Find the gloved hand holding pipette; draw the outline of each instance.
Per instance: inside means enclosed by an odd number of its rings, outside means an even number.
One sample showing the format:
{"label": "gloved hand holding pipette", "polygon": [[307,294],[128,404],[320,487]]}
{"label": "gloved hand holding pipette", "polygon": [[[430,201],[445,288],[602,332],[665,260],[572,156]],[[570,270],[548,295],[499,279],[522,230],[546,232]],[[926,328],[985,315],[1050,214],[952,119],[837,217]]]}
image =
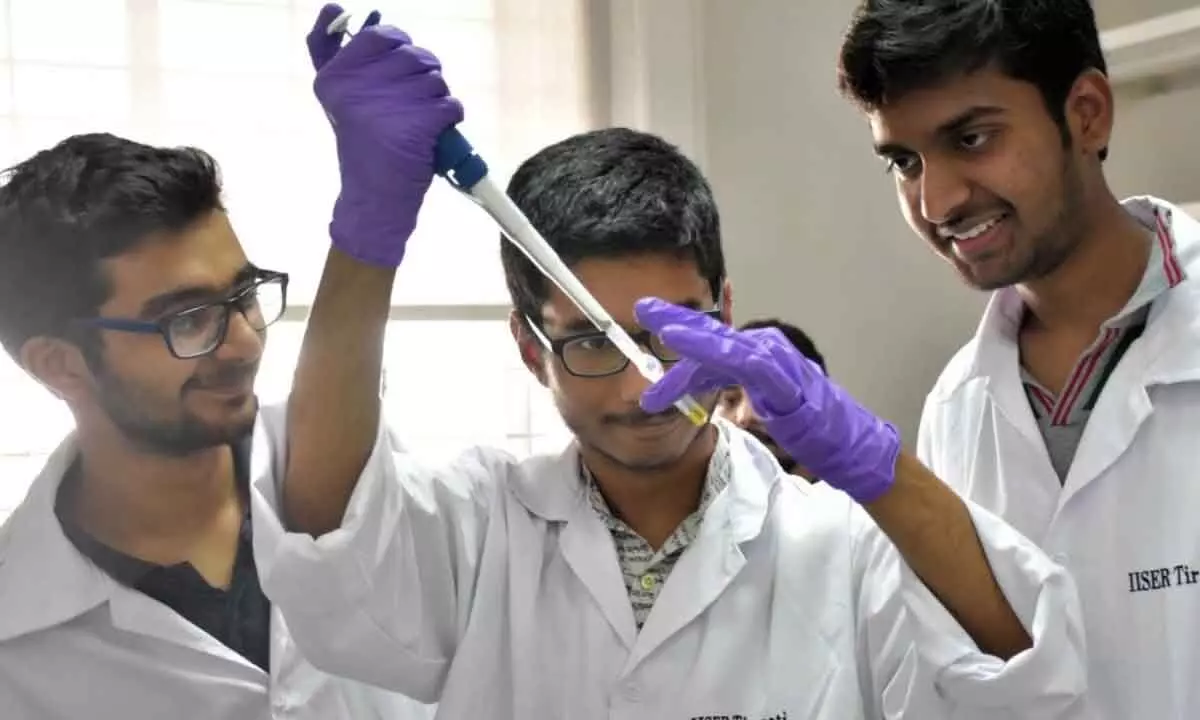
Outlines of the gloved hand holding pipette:
{"label": "gloved hand holding pipette", "polygon": [[[489,176],[487,165],[457,129],[443,127],[435,144],[433,169],[490,214],[506,237],[523,251],[537,267],[565,293],[594,325],[626,356],[641,375],[652,382],[660,378],[664,370],[657,358],[641,349],[580,282],[518,208]],[[439,101],[457,103],[446,97],[448,93],[439,74],[434,81],[424,75],[440,72],[440,64],[432,54],[412,46],[407,35],[393,28],[379,28],[379,12],[372,12],[363,24],[360,35],[386,36],[399,43],[396,50],[412,56],[412,73],[395,79],[404,89],[397,94],[395,107],[382,115],[390,120],[408,99],[423,100],[421,87],[427,85]],[[327,4],[319,14],[317,23],[306,39],[313,65],[319,69],[317,88],[320,97],[321,75],[343,59],[338,49],[347,31],[349,15],[337,4]],[[682,395],[673,402],[674,406],[695,425],[702,426],[708,422],[708,411],[690,395]],[[414,148],[420,148],[429,128],[444,120],[445,115],[430,114],[431,125],[422,126],[412,135],[404,138]],[[428,182],[411,187],[424,195]],[[363,86],[374,84],[375,78],[363,78]],[[330,113],[331,122],[338,123],[337,117]]]}
{"label": "gloved hand holding pipette", "polygon": [[[462,105],[451,96],[440,72],[441,66],[434,54],[413,45],[409,37],[396,28],[376,25],[378,15],[342,48],[340,34],[330,35],[330,42],[318,41],[317,35],[326,34],[327,17],[341,15],[341,7],[325,6],[307,43],[317,73],[313,90],[334,126],[342,185],[330,225],[331,240],[339,250],[366,263],[394,267],[400,263],[426,193],[434,178],[434,148],[440,134],[463,119]],[[384,53],[393,60],[386,64],[376,62]],[[391,88],[388,93],[377,92],[382,85]]]}
{"label": "gloved hand holding pipette", "polygon": [[643,395],[643,408],[652,413],[668,407],[680,394],[700,394],[731,385],[741,385],[764,422],[768,433],[785,451],[827,483],[842,490],[861,503],[871,502],[889,489],[894,481],[901,440],[895,427],[871,414],[774,329],[738,331],[702,313],[649,297],[635,307],[639,323],[684,357]]}

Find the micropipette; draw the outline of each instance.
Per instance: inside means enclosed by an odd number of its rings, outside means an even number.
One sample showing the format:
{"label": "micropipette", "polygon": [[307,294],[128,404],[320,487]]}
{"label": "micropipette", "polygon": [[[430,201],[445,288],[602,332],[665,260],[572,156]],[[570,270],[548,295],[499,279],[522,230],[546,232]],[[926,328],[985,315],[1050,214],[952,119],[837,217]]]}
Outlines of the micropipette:
{"label": "micropipette", "polygon": [[[657,358],[643,350],[590,293],[511,199],[490,177],[487,165],[457,128],[452,127],[442,132],[436,145],[434,163],[435,171],[447,180],[451,185],[486,211],[498,225],[503,235],[524,253],[543,274],[557,285],[593,325],[597,327],[631,362],[641,375],[650,382],[657,382],[664,374],[663,365]],[[692,396],[686,395],[675,401],[675,407],[695,425],[701,426],[708,422],[708,413]],[[330,34],[346,32],[351,14],[345,11],[331,22],[326,31]]]}

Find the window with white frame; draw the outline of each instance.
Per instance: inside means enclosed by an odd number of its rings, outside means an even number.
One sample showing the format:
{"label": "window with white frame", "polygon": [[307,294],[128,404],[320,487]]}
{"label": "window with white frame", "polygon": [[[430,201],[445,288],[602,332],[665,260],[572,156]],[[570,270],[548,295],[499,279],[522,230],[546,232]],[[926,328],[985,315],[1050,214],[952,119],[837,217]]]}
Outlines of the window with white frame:
{"label": "window with white frame", "polygon": [[[311,91],[312,71],[302,42],[322,0],[0,0],[0,165],[7,166],[76,132],[108,131],[155,144],[190,144],[211,152],[222,165],[228,210],[250,258],[261,266],[290,272],[289,314],[271,329],[258,383],[264,401],[281,398],[289,385],[306,316],[328,245],[326,229],[338,179],[331,133]],[[478,442],[500,445],[522,454],[560,446],[566,435],[548,397],[523,368],[507,331],[508,302],[498,255],[498,235],[483,214],[439,181],[430,193],[397,281],[386,351],[386,404],[391,418],[410,442],[434,454]],[[595,124],[585,0],[385,0],[360,7],[363,14],[374,7],[441,57],[448,82],[466,107],[465,132],[502,178],[538,147]],[[0,369],[0,520],[19,502],[42,461],[72,425],[66,408],[3,356]]]}

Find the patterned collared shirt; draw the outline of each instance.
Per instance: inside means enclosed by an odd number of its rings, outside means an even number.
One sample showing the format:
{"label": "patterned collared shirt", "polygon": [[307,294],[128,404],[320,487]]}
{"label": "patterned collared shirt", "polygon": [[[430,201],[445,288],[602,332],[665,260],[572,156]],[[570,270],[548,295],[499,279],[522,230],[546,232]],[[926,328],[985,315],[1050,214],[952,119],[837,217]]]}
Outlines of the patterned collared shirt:
{"label": "patterned collared shirt", "polygon": [[697,537],[705,513],[713,501],[729,483],[732,467],[727,430],[717,424],[718,436],[715,449],[709,465],[698,508],[683,521],[657,551],[611,511],[591,473],[580,463],[581,477],[588,489],[592,507],[606,524],[615,542],[618,559],[633,608],[637,629],[642,628],[661,589],[683,552]]}
{"label": "patterned collared shirt", "polygon": [[1057,396],[1039,382],[1022,365],[1021,376],[1053,466],[1061,481],[1065,482],[1091,413],[1103,390],[1109,377],[1131,345],[1140,338],[1150,314],[1152,304],[1184,279],[1184,272],[1175,252],[1175,244],[1166,210],[1155,208],[1152,213],[1153,223],[1145,228],[1154,238],[1148,263],[1142,279],[1133,296],[1118,314],[1103,324],[1100,334],[1078,360],[1061,393]]}

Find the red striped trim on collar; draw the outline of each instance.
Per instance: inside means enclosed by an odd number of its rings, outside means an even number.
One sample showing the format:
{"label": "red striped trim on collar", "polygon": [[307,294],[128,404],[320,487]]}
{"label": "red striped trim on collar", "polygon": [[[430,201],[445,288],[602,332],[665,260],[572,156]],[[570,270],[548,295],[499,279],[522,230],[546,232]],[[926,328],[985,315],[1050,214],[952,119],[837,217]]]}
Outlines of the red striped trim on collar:
{"label": "red striped trim on collar", "polygon": [[1099,364],[1100,360],[1111,345],[1120,336],[1120,330],[1116,328],[1106,328],[1101,340],[1093,349],[1076,367],[1063,393],[1052,419],[1053,425],[1064,425],[1068,424],[1073,407]]}
{"label": "red striped trim on collar", "polygon": [[[1120,335],[1120,330],[1115,328],[1107,328],[1099,341],[1093,348],[1077,365],[1054,408],[1051,420],[1054,425],[1066,425],[1069,421],[1074,407],[1095,371],[1105,353]],[[1155,222],[1155,233],[1161,252],[1162,271],[1170,289],[1178,285],[1185,279],[1182,267],[1175,252],[1174,240],[1165,215],[1170,212],[1157,207],[1153,211]]]}
{"label": "red striped trim on collar", "polygon": [[1183,281],[1184,274],[1175,251],[1173,237],[1164,217],[1164,211],[1156,207],[1154,211],[1156,236],[1160,246],[1164,273],[1169,286],[1173,288]]}

